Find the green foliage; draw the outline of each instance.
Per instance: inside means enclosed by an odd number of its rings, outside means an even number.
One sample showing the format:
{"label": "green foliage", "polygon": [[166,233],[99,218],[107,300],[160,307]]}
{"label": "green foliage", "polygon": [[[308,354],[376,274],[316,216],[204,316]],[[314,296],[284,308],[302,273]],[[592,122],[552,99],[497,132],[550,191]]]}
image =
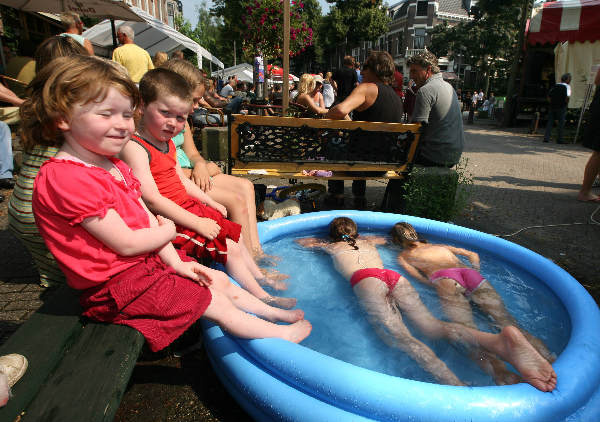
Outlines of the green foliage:
{"label": "green foliage", "polygon": [[471,189],[473,184],[472,175],[467,169],[468,159],[461,159],[454,169],[450,169],[431,167],[415,167],[410,174],[404,188],[404,206],[402,212],[407,214],[440,221],[448,221],[460,213],[467,206],[471,193]]}
{"label": "green foliage", "polygon": [[[259,53],[268,61],[283,56],[283,0],[245,0],[241,3],[246,13],[241,19],[246,28],[246,32],[243,42],[244,51],[248,53]],[[300,0],[292,0],[290,7],[290,29],[289,52],[291,58],[305,51],[306,47],[312,45],[313,31],[307,24],[303,15],[304,3]]]}
{"label": "green foliage", "polygon": [[329,30],[327,35],[328,47],[333,50],[336,44],[345,40],[350,47],[358,45],[360,41],[371,40],[375,40],[382,35],[387,32],[390,19],[387,15],[387,9],[382,6],[382,0],[337,0],[331,9],[326,19]]}
{"label": "green foliage", "polygon": [[312,45],[306,47],[305,51],[300,53],[294,57],[290,66],[294,68],[296,73],[313,73],[319,68],[319,64],[323,62],[323,56],[324,52],[321,31],[320,29],[323,21],[322,10],[318,0],[304,0],[304,6],[302,10],[302,15],[305,20],[308,27],[313,28],[313,36]]}
{"label": "green foliage", "polygon": [[[460,23],[454,26],[450,26],[446,23],[438,25],[431,31],[431,38],[430,51],[439,56],[447,55],[455,59],[459,53],[462,57],[462,63],[480,67],[483,77],[494,75],[500,79],[505,78],[508,72],[514,50],[514,46],[518,39],[519,23],[519,6],[523,0],[480,0],[472,10],[473,20]],[[477,85],[481,87],[482,81],[478,81]]]}

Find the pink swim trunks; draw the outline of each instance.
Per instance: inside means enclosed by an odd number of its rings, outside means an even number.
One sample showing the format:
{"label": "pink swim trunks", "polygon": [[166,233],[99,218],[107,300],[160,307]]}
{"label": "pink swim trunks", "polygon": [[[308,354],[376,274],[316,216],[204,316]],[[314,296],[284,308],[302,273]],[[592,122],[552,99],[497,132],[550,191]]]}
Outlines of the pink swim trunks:
{"label": "pink swim trunks", "polygon": [[382,281],[388,285],[390,291],[392,291],[397,283],[401,276],[400,274],[392,270],[387,269],[371,268],[367,268],[356,271],[351,278],[350,283],[352,287],[361,282],[363,279],[371,277],[376,278]]}
{"label": "pink swim trunks", "polygon": [[430,276],[430,280],[435,283],[437,280],[445,278],[452,279],[465,288],[468,294],[469,294],[478,288],[485,279],[478,271],[471,268],[450,268],[437,271]]}

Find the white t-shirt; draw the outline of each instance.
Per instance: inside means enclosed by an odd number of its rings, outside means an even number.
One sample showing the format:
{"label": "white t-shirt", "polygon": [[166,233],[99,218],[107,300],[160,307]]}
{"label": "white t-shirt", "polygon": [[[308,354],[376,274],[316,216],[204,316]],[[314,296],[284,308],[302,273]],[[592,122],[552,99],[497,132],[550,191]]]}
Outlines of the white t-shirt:
{"label": "white t-shirt", "polygon": [[232,86],[229,84],[227,84],[221,89],[220,94],[221,96],[226,98],[229,96],[233,95],[234,90]]}
{"label": "white t-shirt", "polygon": [[571,95],[571,88],[569,84],[562,82],[557,83],[563,85],[566,87],[567,91],[567,97],[570,97]]}

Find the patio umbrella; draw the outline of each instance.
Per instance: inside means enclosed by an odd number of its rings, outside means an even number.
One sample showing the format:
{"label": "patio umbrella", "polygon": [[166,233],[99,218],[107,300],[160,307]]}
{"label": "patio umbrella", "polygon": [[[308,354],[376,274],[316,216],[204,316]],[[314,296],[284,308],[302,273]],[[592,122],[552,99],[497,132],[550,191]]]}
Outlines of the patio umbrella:
{"label": "patio umbrella", "polygon": [[0,4],[24,11],[56,13],[73,12],[90,17],[100,17],[130,21],[143,21],[143,19],[133,12],[125,2],[116,0],[0,0]]}
{"label": "patio umbrella", "polygon": [[[268,65],[268,70],[271,75],[272,79],[276,81],[282,81],[283,79],[283,68],[276,66],[272,65]],[[288,77],[290,81],[296,81],[300,80],[296,76],[292,74],[288,74]]]}

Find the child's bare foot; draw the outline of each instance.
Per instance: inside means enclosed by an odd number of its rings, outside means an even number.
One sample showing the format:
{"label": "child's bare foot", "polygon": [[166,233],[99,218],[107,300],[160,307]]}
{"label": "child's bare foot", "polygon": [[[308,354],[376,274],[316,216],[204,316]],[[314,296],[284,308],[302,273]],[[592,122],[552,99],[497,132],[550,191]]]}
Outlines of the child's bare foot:
{"label": "child's bare foot", "polygon": [[275,310],[273,314],[272,318],[268,319],[274,322],[282,322],[293,323],[304,319],[304,312],[300,309],[288,310],[277,308],[272,308]]}
{"label": "child's bare foot", "polygon": [[307,337],[310,333],[312,329],[312,326],[309,321],[305,320],[301,320],[285,327],[285,332],[282,338],[295,343],[299,343]]}
{"label": "child's bare foot", "polygon": [[588,194],[583,193],[579,193],[577,199],[578,201],[587,202],[600,202],[600,196],[595,195],[591,193],[586,193]]}
{"label": "child's bare foot", "polygon": [[482,370],[489,375],[492,376],[496,385],[509,385],[516,384],[522,381],[521,377],[508,369],[503,361],[499,360],[496,356],[485,351],[479,350],[479,354],[475,355],[474,358]]}
{"label": "child's bare foot", "polygon": [[273,296],[269,296],[260,299],[265,303],[272,306],[276,306],[281,308],[288,309],[293,308],[296,304],[297,300],[294,298],[289,298]]}
{"label": "child's bare foot", "polygon": [[290,276],[279,272],[275,270],[260,269],[264,276],[264,278],[260,278],[256,280],[262,285],[266,285],[269,286],[278,291],[285,290],[288,288],[287,283],[283,282],[282,280],[288,279]]}
{"label": "child's bare foot", "polygon": [[494,381],[496,385],[511,385],[519,383],[523,381],[521,377],[513,372],[508,370],[509,369],[504,368],[504,370],[498,371],[493,375]]}
{"label": "child's bare foot", "polygon": [[504,349],[501,357],[513,365],[520,373],[524,381],[530,384],[541,391],[548,392],[554,390],[557,380],[556,374],[548,361],[544,359],[526,339],[520,331],[515,326],[509,326],[504,328],[500,334],[503,340],[504,345]]}
{"label": "child's bare foot", "polygon": [[556,354],[550,351],[543,342],[543,341],[536,337],[528,333],[523,333],[525,337],[544,359],[545,358],[548,362],[553,363],[557,358]]}
{"label": "child's bare foot", "polygon": [[254,258],[257,265],[262,266],[276,266],[277,262],[281,260],[281,258],[277,256],[265,254],[262,250],[258,251],[254,250]]}

